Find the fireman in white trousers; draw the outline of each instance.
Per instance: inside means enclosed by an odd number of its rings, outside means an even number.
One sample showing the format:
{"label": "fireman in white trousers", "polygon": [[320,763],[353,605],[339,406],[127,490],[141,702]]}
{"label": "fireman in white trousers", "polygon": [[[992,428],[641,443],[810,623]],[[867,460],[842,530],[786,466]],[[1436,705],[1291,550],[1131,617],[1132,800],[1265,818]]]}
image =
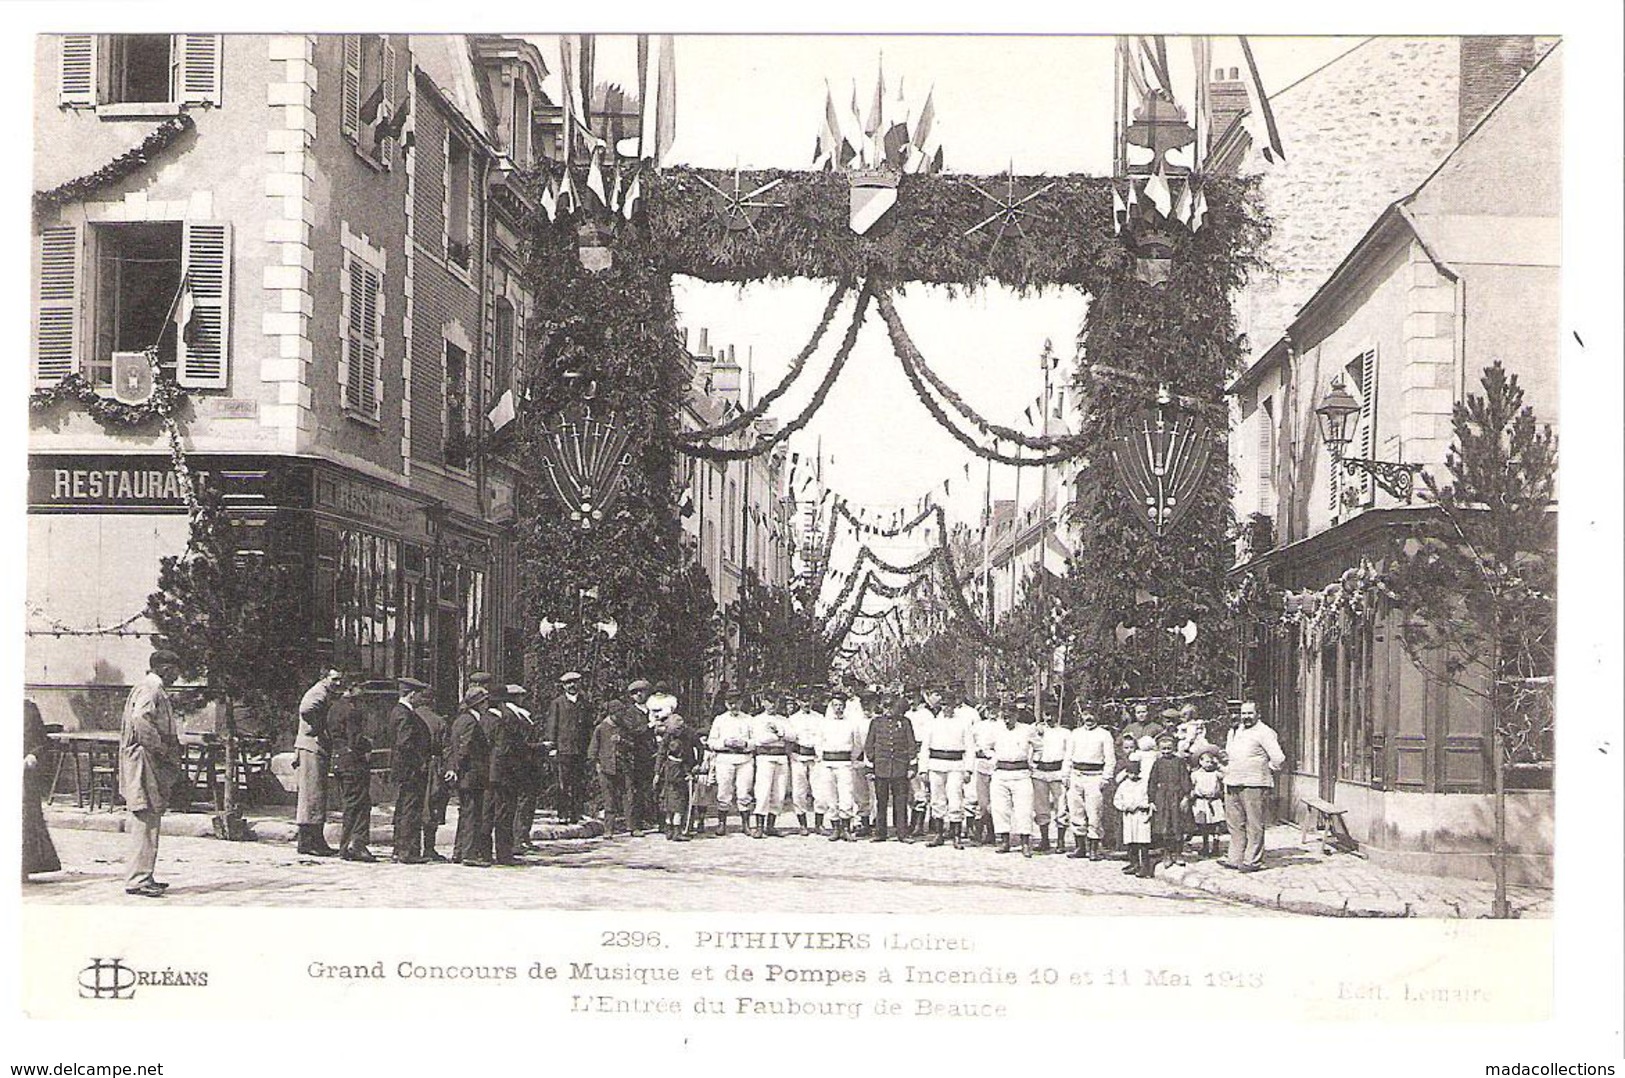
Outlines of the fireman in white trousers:
{"label": "fireman in white trousers", "polygon": [[971,723],[975,752],[973,787],[967,794],[967,816],[974,818],[976,825],[971,828],[973,839],[980,843],[991,843],[995,832],[991,816],[991,784],[994,768],[991,746],[1003,724],[997,715],[1010,709],[1009,701],[1001,699],[990,703],[987,714],[982,714],[968,704],[962,704],[956,710],[966,716]]}
{"label": "fireman in white trousers", "polygon": [[789,747],[788,766],[790,798],[803,835],[822,827],[821,811],[817,807],[814,794],[814,776],[817,759],[816,736],[821,716],[810,707],[811,689],[803,687],[797,694],[796,706],[789,716]]}
{"label": "fireman in white trousers", "polygon": [[820,801],[834,824],[830,840],[855,840],[851,827],[855,809],[854,792],[854,769],[863,752],[858,727],[847,708],[847,697],[842,690],[834,690],[818,731]]}
{"label": "fireman in white trousers", "polygon": [[990,780],[993,828],[998,840],[997,853],[1010,853],[1012,838],[1018,838],[1024,856],[1032,857],[1033,806],[1032,759],[1040,743],[1040,735],[1033,724],[1031,709],[1023,702],[1005,710],[1005,719],[990,743],[994,769]]}
{"label": "fireman in white trousers", "polygon": [[755,811],[754,822],[749,834],[753,837],[777,836],[777,817],[784,809],[789,776],[788,751],[791,724],[785,713],[789,701],[782,693],[769,693],[771,699],[751,721],[751,744],[755,767],[753,797]]}
{"label": "fireman in white trousers", "polygon": [[1038,838],[1036,852],[1043,853],[1051,850],[1049,828],[1052,821],[1055,825],[1055,851],[1064,852],[1068,808],[1065,766],[1070,732],[1059,724],[1058,716],[1046,715],[1038,724],[1039,744],[1033,759],[1034,817]]}
{"label": "fireman in white trousers", "polygon": [[971,722],[962,714],[944,704],[940,693],[934,689],[927,689],[924,708],[931,715],[924,725],[925,734],[922,751],[928,777],[931,815],[931,836],[926,844],[931,847],[941,846],[947,834],[956,849],[963,848],[962,832],[965,815],[964,795],[973,761],[974,742]]}
{"label": "fireman in white trousers", "polygon": [[1072,834],[1076,847],[1069,857],[1098,860],[1103,831],[1106,787],[1117,768],[1116,742],[1111,732],[1100,725],[1094,712],[1086,711],[1081,714],[1078,726],[1069,734],[1067,758],[1069,815]]}
{"label": "fireman in white trousers", "polygon": [[[854,834],[861,837],[868,834],[872,821],[874,801],[873,781],[856,756],[853,778],[853,792],[854,812],[856,820]],[[846,705],[846,716],[856,725],[860,749],[867,741],[870,712],[878,705],[873,689],[855,692],[849,695]]]}
{"label": "fireman in white trousers", "polygon": [[728,813],[737,811],[741,818],[741,829],[749,829],[748,817],[754,805],[754,758],[751,747],[753,717],[741,711],[742,695],[737,689],[728,689],[724,695],[726,710],[713,719],[706,746],[713,751],[719,821],[718,835],[726,834]]}

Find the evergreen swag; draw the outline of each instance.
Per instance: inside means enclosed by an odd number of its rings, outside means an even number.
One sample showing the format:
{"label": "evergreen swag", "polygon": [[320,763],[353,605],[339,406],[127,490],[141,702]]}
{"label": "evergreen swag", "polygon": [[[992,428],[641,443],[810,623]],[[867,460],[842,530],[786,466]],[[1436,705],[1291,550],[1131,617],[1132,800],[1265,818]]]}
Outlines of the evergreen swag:
{"label": "evergreen swag", "polygon": [[[571,538],[545,514],[533,514],[528,561],[536,564],[531,610],[561,617],[575,605],[563,582],[627,572],[651,580],[677,561],[668,492],[684,361],[673,317],[669,277],[677,272],[715,283],[803,277],[875,287],[885,314],[885,288],[919,281],[969,291],[994,281],[1022,293],[1068,285],[1089,293],[1091,305],[1077,341],[1082,363],[1073,389],[1086,408],[1068,454],[1105,462],[1121,417],[1139,412],[1159,383],[1177,398],[1222,404],[1225,385],[1246,357],[1228,301],[1255,269],[1267,228],[1252,180],[1209,180],[1209,214],[1201,231],[1176,237],[1169,280],[1155,287],[1136,279],[1134,254],[1113,228],[1110,179],[1065,175],[1036,200],[1021,232],[966,231],[992,209],[966,176],[904,175],[896,205],[868,235],[858,236],[848,226],[849,182],[839,173],[750,171],[739,178],[750,189],[777,178],[773,199],[742,232],[726,229],[698,170],[678,168],[642,174],[644,198],[630,219],[612,224],[613,269],[591,278],[577,266],[574,222],[538,220],[534,252],[543,310],[557,311],[534,399],[556,409],[562,401],[560,373],[572,364],[595,376],[644,436],[634,448],[635,465],[621,519],[593,540],[616,555],[577,570],[570,566]],[[1154,540],[1132,516],[1139,511],[1100,468],[1085,469],[1071,513],[1082,537],[1073,572],[1058,585],[1075,699],[1174,693],[1222,686],[1229,676],[1230,613],[1224,592],[1232,529],[1229,470],[1216,461],[1196,505],[1173,534]],[[898,346],[922,400],[930,398],[916,356]],[[1160,629],[1195,620],[1198,637],[1190,647]],[[704,172],[717,188],[732,188],[734,173]],[[1117,624],[1154,629],[1118,642]],[[1025,176],[1014,182],[1029,191],[1051,179]],[[624,645],[627,660],[639,657],[636,633]],[[1149,592],[1158,602],[1137,604],[1136,595]]]}
{"label": "evergreen swag", "polygon": [[169,377],[155,377],[152,396],[142,404],[125,403],[101,392],[80,374],[73,372],[52,385],[40,388],[30,396],[29,405],[31,412],[44,413],[65,404],[76,403],[82,405],[96,422],[107,430],[135,430],[154,424],[173,415],[188,398],[184,391]]}

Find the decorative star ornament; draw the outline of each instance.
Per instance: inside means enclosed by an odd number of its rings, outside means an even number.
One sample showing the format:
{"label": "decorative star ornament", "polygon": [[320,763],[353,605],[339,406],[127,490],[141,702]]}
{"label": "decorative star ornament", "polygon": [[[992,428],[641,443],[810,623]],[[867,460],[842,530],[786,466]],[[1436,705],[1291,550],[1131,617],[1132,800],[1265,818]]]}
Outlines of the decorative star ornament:
{"label": "decorative star ornament", "polygon": [[1025,239],[1026,235],[1021,220],[1031,212],[1026,206],[1055,186],[1057,181],[1052,181],[1029,193],[1019,197],[1014,187],[1013,163],[1006,175],[1007,189],[1003,198],[986,191],[972,182],[970,186],[998,208],[994,212],[965,231],[964,236],[968,237],[997,222],[998,227],[990,253],[995,251],[1007,229],[1014,227]]}
{"label": "decorative star ornament", "polygon": [[750,191],[742,193],[741,171],[736,167],[732,181],[732,192],[725,191],[713,184],[702,175],[696,173],[696,178],[715,194],[714,207],[718,217],[727,231],[734,232],[749,231],[759,239],[754,222],[762,209],[786,207],[783,203],[759,201],[760,197],[784,182],[782,177],[774,179]]}

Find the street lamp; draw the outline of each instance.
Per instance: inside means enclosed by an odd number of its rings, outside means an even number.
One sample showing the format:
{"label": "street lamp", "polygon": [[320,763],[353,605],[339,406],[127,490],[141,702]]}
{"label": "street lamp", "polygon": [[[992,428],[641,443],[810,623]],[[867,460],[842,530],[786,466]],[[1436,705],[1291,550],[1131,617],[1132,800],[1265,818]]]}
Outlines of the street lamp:
{"label": "street lamp", "polygon": [[1329,391],[1315,411],[1320,423],[1321,436],[1329,451],[1335,468],[1339,464],[1351,475],[1361,472],[1371,475],[1376,483],[1391,495],[1407,504],[1411,503],[1414,490],[1414,475],[1422,470],[1420,465],[1344,456],[1344,452],[1352,438],[1352,424],[1362,405],[1347,391],[1342,376],[1336,376],[1332,381]]}

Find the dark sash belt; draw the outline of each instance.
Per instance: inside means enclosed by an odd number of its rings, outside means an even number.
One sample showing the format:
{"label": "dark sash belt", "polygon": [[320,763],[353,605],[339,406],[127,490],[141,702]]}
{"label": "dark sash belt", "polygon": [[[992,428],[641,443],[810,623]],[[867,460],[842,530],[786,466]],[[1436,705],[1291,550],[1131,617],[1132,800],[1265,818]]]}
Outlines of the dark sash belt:
{"label": "dark sash belt", "polygon": [[817,756],[817,751],[814,747],[797,745],[793,750],[796,755],[809,756]]}
{"label": "dark sash belt", "polygon": [[776,756],[781,756],[785,755],[787,750],[784,746],[769,746],[755,749],[757,755]]}
{"label": "dark sash belt", "polygon": [[996,769],[1003,771],[1024,771],[1030,769],[1027,761],[1008,761],[1000,760],[996,762]]}
{"label": "dark sash belt", "polygon": [[1072,768],[1076,771],[1085,774],[1099,774],[1104,772],[1104,763],[1088,763],[1074,763]]}
{"label": "dark sash belt", "polygon": [[935,760],[958,761],[964,759],[964,750],[959,750],[937,749],[934,748],[929,750],[929,758]]}
{"label": "dark sash belt", "polygon": [[1036,770],[1047,772],[1059,772],[1062,765],[1062,761],[1040,761],[1036,763]]}
{"label": "dark sash belt", "polygon": [[853,754],[849,751],[834,751],[832,752],[825,752],[821,758],[826,762],[850,762]]}

